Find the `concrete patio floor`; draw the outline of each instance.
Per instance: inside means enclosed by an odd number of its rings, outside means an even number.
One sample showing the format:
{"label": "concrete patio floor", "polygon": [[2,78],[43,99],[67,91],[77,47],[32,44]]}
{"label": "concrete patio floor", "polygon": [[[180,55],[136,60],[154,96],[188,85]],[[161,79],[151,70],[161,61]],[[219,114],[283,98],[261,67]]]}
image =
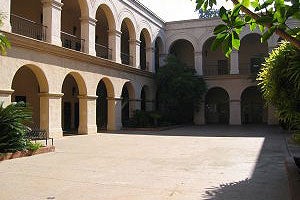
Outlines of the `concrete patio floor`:
{"label": "concrete patio floor", "polygon": [[0,200],[36,200],[45,199],[68,200],[157,200],[165,199],[172,200],[289,200],[287,178],[284,167],[284,158],[286,151],[284,136],[278,127],[258,126],[204,126],[202,127],[186,127],[158,132],[137,132],[121,131],[115,134],[105,133],[94,135],[65,137],[55,141],[56,152],[29,157],[0,162]]}

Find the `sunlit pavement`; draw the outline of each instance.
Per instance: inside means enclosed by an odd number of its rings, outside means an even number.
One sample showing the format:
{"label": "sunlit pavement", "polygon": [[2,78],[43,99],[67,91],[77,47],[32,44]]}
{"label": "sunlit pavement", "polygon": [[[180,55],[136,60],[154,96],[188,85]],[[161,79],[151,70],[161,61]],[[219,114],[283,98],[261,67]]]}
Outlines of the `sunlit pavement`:
{"label": "sunlit pavement", "polygon": [[95,135],[66,137],[55,141],[56,152],[29,157],[0,162],[0,200],[7,200],[12,199],[21,200],[50,199],[69,200],[137,200],[150,199],[203,200],[284,200],[288,199],[288,185],[284,165],[284,158],[286,154],[284,136],[278,127],[256,126],[205,126],[203,127],[186,127],[160,132],[132,132],[124,131],[114,134],[105,133]]}

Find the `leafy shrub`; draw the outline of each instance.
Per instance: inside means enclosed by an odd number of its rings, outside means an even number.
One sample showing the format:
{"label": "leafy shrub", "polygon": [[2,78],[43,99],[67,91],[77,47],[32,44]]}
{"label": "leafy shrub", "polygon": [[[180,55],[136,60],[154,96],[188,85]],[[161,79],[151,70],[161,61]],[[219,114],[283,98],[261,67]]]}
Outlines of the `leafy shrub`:
{"label": "leafy shrub", "polygon": [[31,112],[26,106],[23,102],[17,103],[13,103],[9,105],[6,107],[3,106],[3,102],[0,102],[0,153],[13,152],[27,149],[26,148],[26,143],[25,134],[28,130],[28,127],[23,124],[30,122],[32,118],[32,114]]}
{"label": "leafy shrub", "polygon": [[149,111],[137,110],[133,112],[135,113],[134,114],[128,125],[130,127],[137,127],[141,128],[148,127],[155,127],[159,126],[159,122],[158,121],[161,117],[161,115],[157,112],[153,111]]}
{"label": "leafy shrub", "polygon": [[39,149],[43,146],[41,143],[34,143],[30,141],[27,141],[26,144],[26,149],[31,151],[35,151]]}
{"label": "leafy shrub", "polygon": [[284,124],[293,129],[300,129],[300,50],[291,45],[289,42],[283,42],[280,46],[272,51],[269,56],[266,60],[258,76],[259,85],[263,93],[263,95],[269,105],[273,105],[277,110],[277,114],[280,121]]}

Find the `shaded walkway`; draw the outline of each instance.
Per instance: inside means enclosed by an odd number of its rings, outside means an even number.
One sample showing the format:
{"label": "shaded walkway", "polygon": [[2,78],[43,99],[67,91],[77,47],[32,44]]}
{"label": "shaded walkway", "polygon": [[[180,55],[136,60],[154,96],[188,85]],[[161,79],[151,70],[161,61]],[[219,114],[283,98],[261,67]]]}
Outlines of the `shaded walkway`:
{"label": "shaded walkway", "polygon": [[256,126],[241,127],[235,126],[206,126],[202,127],[186,127],[160,132],[126,132],[115,134],[107,134],[67,137],[56,141],[57,152],[37,156],[0,162],[0,183],[2,187],[0,191],[0,199],[73,199],[92,200],[96,199],[107,200],[115,199],[122,200],[159,199],[198,200],[230,200],[234,199],[245,200],[288,200],[287,178],[285,174],[283,161],[285,154],[284,138],[278,127]]}

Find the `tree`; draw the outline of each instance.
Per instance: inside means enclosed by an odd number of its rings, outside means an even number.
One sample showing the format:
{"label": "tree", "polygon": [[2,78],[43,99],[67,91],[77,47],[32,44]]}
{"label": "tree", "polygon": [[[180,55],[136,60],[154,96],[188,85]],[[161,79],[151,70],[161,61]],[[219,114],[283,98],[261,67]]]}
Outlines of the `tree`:
{"label": "tree", "polygon": [[[10,43],[7,38],[4,34],[0,32],[0,53],[1,55],[5,55],[6,54],[6,50],[8,47],[9,49],[11,45],[10,44]],[[3,25],[2,20],[3,17],[0,13],[0,26],[2,26]]]}
{"label": "tree", "polygon": [[159,106],[159,110],[164,116],[164,120],[171,122],[178,123],[184,123],[192,121],[194,112],[198,107],[201,101],[202,97],[206,90],[206,85],[203,79],[195,74],[195,70],[187,67],[183,64],[178,61],[174,56],[169,56],[166,61],[166,65],[160,68],[159,69],[156,75],[157,90],[158,94],[157,99]]}
{"label": "tree", "polygon": [[[231,0],[235,7],[231,10],[227,10],[223,7],[220,8],[219,15],[221,19],[224,23],[215,27],[214,32],[216,38],[212,46],[212,50],[217,49],[218,46],[222,46],[223,51],[228,58],[233,49],[239,50],[240,44],[240,40],[239,35],[244,27],[248,25],[252,31],[258,26],[262,33],[261,41],[263,42],[270,38],[275,33],[283,39],[288,41],[297,48],[300,49],[300,27],[292,28],[286,24],[287,20],[292,19],[299,20],[300,18],[299,0],[292,1],[289,3],[283,0],[268,0],[261,2],[258,0]],[[196,9],[208,10],[206,9],[217,4],[217,0],[196,0]]]}
{"label": "tree", "polygon": [[300,62],[300,50],[293,46],[288,42],[283,42],[280,46],[274,49],[266,60],[258,76],[258,85],[261,89],[264,97],[268,104],[276,107],[278,118],[287,125],[291,128],[296,129],[300,129]]}

